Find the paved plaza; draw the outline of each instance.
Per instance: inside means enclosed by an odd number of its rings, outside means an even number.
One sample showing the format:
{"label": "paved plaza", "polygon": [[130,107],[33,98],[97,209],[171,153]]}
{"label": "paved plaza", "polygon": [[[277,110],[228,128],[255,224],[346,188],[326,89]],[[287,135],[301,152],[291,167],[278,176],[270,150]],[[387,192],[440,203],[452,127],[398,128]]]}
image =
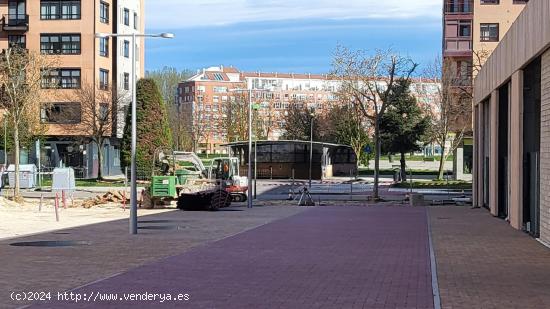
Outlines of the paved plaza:
{"label": "paved plaza", "polygon": [[[215,213],[205,212],[169,212],[141,218],[140,236],[128,237],[126,221],[116,221],[1,242],[0,251],[3,266],[0,270],[1,300],[0,307],[16,308],[30,303],[10,301],[9,291],[52,291],[52,300],[32,303],[31,308],[376,308],[448,308],[550,308],[550,249],[492,216],[485,210],[466,207],[412,207],[396,205],[392,206],[335,206],[311,207],[268,206],[249,209],[238,207]],[[54,240],[89,240],[90,246],[64,248],[28,248],[10,246],[16,241]],[[430,258],[430,234],[436,263],[432,265]],[[65,299],[58,300],[58,291],[68,291]],[[77,302],[69,297],[71,293],[82,298]],[[432,274],[433,267],[437,267],[437,274]]]}

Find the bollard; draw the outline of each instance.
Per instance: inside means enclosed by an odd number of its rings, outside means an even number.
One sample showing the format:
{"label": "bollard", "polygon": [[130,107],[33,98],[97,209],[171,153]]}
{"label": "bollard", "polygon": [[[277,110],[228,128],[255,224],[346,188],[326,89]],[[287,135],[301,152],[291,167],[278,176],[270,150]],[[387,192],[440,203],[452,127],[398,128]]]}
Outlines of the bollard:
{"label": "bollard", "polygon": [[39,212],[41,212],[43,203],[43,193],[41,193],[39,207]]}
{"label": "bollard", "polygon": [[59,196],[57,192],[56,194],[54,206],[55,211],[56,221],[59,222],[59,214],[58,210],[59,206]]}
{"label": "bollard", "polygon": [[353,172],[354,171],[350,170],[350,179],[351,177],[350,186],[350,199],[352,202],[353,198]]}
{"label": "bollard", "polygon": [[62,198],[63,208],[66,209],[67,209],[66,201],[66,197],[65,192],[66,191],[62,190]]}

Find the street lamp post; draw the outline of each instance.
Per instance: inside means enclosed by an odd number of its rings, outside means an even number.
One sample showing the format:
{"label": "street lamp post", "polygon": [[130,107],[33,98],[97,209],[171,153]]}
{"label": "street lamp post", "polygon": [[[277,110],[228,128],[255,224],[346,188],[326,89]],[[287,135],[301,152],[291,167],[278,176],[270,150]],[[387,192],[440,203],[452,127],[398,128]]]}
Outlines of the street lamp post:
{"label": "street lamp post", "polygon": [[136,235],[138,231],[137,216],[137,171],[136,160],[137,138],[137,95],[136,88],[137,84],[136,71],[137,71],[136,64],[136,38],[147,38],[145,37],[170,39],[174,38],[174,34],[169,33],[153,34],[142,34],[134,33],[128,34],[106,33],[96,33],[96,37],[100,38],[117,37],[127,37],[132,38],[132,74],[131,76],[132,86],[131,121],[131,170],[130,215],[129,226],[130,234]]}
{"label": "street lamp post", "polygon": [[312,169],[313,149],[313,125],[315,113],[311,113],[310,130],[310,148],[309,167],[309,189],[311,189],[312,185]]}

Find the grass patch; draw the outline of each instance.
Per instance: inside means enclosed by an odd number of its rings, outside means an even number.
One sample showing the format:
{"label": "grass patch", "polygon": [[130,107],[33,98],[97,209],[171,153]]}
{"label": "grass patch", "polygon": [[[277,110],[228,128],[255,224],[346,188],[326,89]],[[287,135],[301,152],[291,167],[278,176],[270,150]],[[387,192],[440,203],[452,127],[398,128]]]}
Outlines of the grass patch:
{"label": "grass patch", "polygon": [[[407,155],[406,157],[406,161],[430,161],[439,162],[440,158],[440,156],[425,157],[421,155],[412,155],[414,156]],[[398,163],[400,159],[400,155],[393,155],[393,161]],[[389,161],[389,156],[387,155],[382,155],[380,160]],[[454,158],[453,155],[449,155],[446,161],[453,161]],[[371,160],[374,160],[373,156]]]}
{"label": "grass patch", "polygon": [[[438,171],[434,170],[420,169],[414,169],[413,171],[412,169],[413,176],[415,175],[434,176],[434,177],[438,175]],[[361,168],[359,168],[358,175],[361,176],[374,176],[374,172],[373,169]],[[386,176],[395,174],[393,169],[381,169],[380,171],[380,175],[384,175]],[[446,171],[448,172],[444,174],[446,175],[453,175],[452,171]],[[408,169],[407,171],[407,175],[409,175],[410,171]]]}
{"label": "grass patch", "polygon": [[[75,181],[76,187],[125,187],[124,182],[104,181],[100,181],[93,179],[86,180],[82,179],[79,179]],[[50,179],[44,179],[42,182],[42,186],[45,187],[51,187],[52,185],[52,180]]]}

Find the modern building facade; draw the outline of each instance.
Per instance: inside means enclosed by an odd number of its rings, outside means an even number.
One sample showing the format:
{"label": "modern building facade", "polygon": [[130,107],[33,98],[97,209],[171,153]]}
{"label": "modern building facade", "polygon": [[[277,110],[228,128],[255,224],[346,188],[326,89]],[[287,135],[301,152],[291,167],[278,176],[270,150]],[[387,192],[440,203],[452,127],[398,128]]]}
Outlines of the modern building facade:
{"label": "modern building facade", "polygon": [[[253,165],[253,175],[260,179],[309,179],[309,168],[311,165],[311,177],[315,180],[321,180],[337,176],[348,176],[357,174],[357,158],[354,151],[350,146],[327,143],[304,141],[292,141],[281,140],[277,141],[259,141],[255,142],[252,149]],[[246,177],[248,169],[248,150],[249,146],[247,142],[238,142],[229,144],[224,146],[229,148],[229,153],[233,156],[239,158],[241,175]]]}
{"label": "modern building facade", "polygon": [[[490,55],[529,0],[444,0],[443,25],[444,29],[443,46],[443,73],[452,84],[449,92],[459,100],[471,100],[472,92],[472,80],[477,74],[481,66]],[[473,162],[473,136],[469,129],[463,143],[456,151],[454,155],[454,173],[458,179],[471,179]],[[469,125],[471,121],[469,117],[461,121]],[[464,123],[460,123],[456,130],[462,130]]]}
{"label": "modern building facade", "polygon": [[475,80],[474,115],[475,152],[474,169],[474,205],[490,209],[491,213],[508,221],[514,228],[526,231],[549,246],[550,242],[550,38],[550,2],[543,0],[531,0],[485,63]]}
{"label": "modern building facade", "polygon": [[[177,95],[177,101],[182,118],[192,124],[191,129],[199,133],[197,137],[198,143],[196,151],[207,153],[227,152],[223,144],[236,141],[228,137],[223,123],[227,121],[227,109],[232,103],[240,99],[248,104],[249,98],[248,89],[252,89],[252,101],[257,110],[255,115],[258,125],[261,129],[261,139],[278,141],[284,134],[285,119],[291,104],[298,104],[312,109],[317,113],[327,113],[335,104],[339,104],[336,93],[341,83],[328,75],[262,72],[240,72],[237,68],[220,66],[204,69],[186,81],[179,84]],[[419,104],[431,104],[432,94],[437,93],[437,85],[432,81],[425,81],[418,78],[411,86],[411,91],[418,96]]]}
{"label": "modern building facade", "polygon": [[[106,38],[96,38],[95,33],[121,33],[142,32],[144,28],[143,17],[144,0],[0,0],[0,50],[5,49],[14,44],[35,52],[39,52],[47,57],[55,57],[56,67],[51,73],[57,75],[50,78],[59,84],[53,89],[44,88],[37,97],[44,106],[40,116],[46,128],[46,135],[40,155],[41,164],[44,169],[53,168],[61,165],[74,167],[79,177],[88,178],[97,175],[98,168],[102,168],[104,175],[121,175],[119,141],[124,123],[123,106],[114,107],[117,112],[113,119],[113,129],[104,148],[100,150],[87,139],[90,133],[82,125],[83,106],[77,99],[77,91],[85,85],[93,86],[94,91],[98,92],[111,90],[125,98],[124,92],[132,90],[129,82],[131,51],[126,41]],[[143,44],[139,43],[139,66],[138,76],[143,76],[144,70]],[[38,158],[34,149],[28,151],[28,163],[36,163]],[[98,151],[104,151],[103,167],[99,167],[97,163]],[[131,98],[127,95],[125,100],[121,100],[117,105],[127,104]]]}

